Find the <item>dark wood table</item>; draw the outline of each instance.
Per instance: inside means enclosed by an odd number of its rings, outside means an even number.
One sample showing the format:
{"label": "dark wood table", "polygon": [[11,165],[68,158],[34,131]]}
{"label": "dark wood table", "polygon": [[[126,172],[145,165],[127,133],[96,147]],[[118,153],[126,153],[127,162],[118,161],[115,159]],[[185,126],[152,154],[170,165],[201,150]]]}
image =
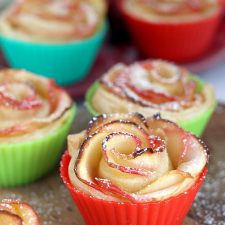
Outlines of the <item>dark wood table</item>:
{"label": "dark wood table", "polygon": [[[201,190],[198,194],[196,199],[190,212],[183,225],[225,225],[225,146],[225,106],[219,105],[203,136],[204,141],[206,142],[210,149],[211,153],[209,171],[207,178]],[[9,189],[0,189],[0,199],[7,198],[20,199],[29,202],[37,211],[41,218],[43,225],[84,225],[84,223],[79,213],[79,212],[61,181],[59,177],[59,168],[56,168],[56,170],[44,179],[30,185],[24,187]],[[77,132],[85,128],[90,117],[90,116],[81,104],[78,109],[78,114],[71,131],[72,133]]]}

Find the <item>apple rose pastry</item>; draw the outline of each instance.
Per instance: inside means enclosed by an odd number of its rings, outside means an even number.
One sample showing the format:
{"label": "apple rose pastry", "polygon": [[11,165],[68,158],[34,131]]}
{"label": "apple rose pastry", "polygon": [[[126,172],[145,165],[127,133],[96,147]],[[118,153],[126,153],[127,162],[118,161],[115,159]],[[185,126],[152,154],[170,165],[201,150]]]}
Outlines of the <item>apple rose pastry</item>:
{"label": "apple rose pastry", "polygon": [[179,23],[192,20],[191,21],[210,16],[215,13],[219,9],[219,5],[218,1],[214,0],[183,0],[179,1],[173,0],[174,1],[162,0],[124,0],[124,8],[130,13],[140,18],[147,20],[155,21],[159,22],[164,21],[176,22],[178,21]]}
{"label": "apple rose pastry", "polygon": [[217,0],[122,0],[118,2],[119,8],[130,33],[139,50],[148,57],[164,59],[179,62],[187,62],[195,60],[207,53],[216,35],[216,32],[222,18],[223,10],[222,4]]}
{"label": "apple rose pastry", "polygon": [[190,133],[186,132],[170,121],[161,119],[160,115],[158,114],[151,118],[146,119],[141,114],[135,113],[128,114],[104,114],[94,118],[90,121],[87,129],[79,134],[68,136],[68,147],[69,151],[62,157],[60,170],[63,181],[80,211],[87,225],[122,225],[126,224],[139,225],[145,225],[151,223],[151,225],[181,225],[207,173],[208,152],[206,146],[197,138]]}
{"label": "apple rose pastry", "polygon": [[25,71],[7,70],[2,70],[0,73],[0,113],[1,117],[0,132],[0,143],[15,142],[40,138],[59,129],[68,117],[69,113],[68,113],[72,106],[72,101],[70,97],[51,80],[44,78],[35,76]]}
{"label": "apple rose pastry", "polygon": [[38,217],[34,210],[33,210],[31,206],[24,202],[9,200],[4,200],[0,202],[0,219],[1,225],[40,225],[40,222]]}
{"label": "apple rose pastry", "polygon": [[0,71],[0,116],[1,120],[0,129],[0,187],[16,186],[29,183],[41,177],[54,168],[60,155],[62,148],[75,114],[75,107],[71,99],[66,92],[55,84],[52,80],[29,73],[25,71],[7,69]]}
{"label": "apple rose pastry", "polygon": [[14,38],[36,42],[64,42],[78,40],[88,38],[98,31],[102,25],[105,14],[106,8],[104,1],[100,0],[25,0],[17,1],[3,16],[1,23],[1,30],[4,35]]}
{"label": "apple rose pastry", "polygon": [[207,165],[208,159],[208,152],[206,147],[201,141],[191,134],[183,130],[172,122],[161,119],[160,115],[145,119],[141,114],[135,113],[130,114],[112,114],[95,117],[90,121],[87,130],[75,135],[71,135],[68,139],[69,153],[72,158],[69,165],[69,175],[70,181],[74,187],[78,190],[101,200],[112,201],[140,203],[151,202],[159,202],[165,200],[183,193],[195,185]]}
{"label": "apple rose pastry", "polygon": [[83,80],[87,75],[95,59],[107,32],[107,23],[105,18],[106,10],[106,4],[105,0],[16,0],[9,9],[5,10],[0,18],[1,46],[4,56],[11,68],[23,68],[36,74],[40,74],[52,78],[60,85],[68,85]]}
{"label": "apple rose pastry", "polygon": [[[213,111],[215,104],[215,95],[211,86],[203,83],[192,75],[185,69],[164,61],[156,60],[152,61],[148,60],[147,61],[139,62],[127,66],[122,64],[118,64],[108,71],[100,80],[99,84],[96,84],[92,87],[87,95],[88,106],[91,112],[95,114],[99,113],[134,112],[139,112],[146,116],[152,115],[158,112],[165,118],[173,121],[190,131],[199,134],[203,131],[205,125]],[[205,118],[203,122],[198,124],[199,128],[196,128],[196,119],[199,120]],[[194,127],[188,127],[193,125]]]}

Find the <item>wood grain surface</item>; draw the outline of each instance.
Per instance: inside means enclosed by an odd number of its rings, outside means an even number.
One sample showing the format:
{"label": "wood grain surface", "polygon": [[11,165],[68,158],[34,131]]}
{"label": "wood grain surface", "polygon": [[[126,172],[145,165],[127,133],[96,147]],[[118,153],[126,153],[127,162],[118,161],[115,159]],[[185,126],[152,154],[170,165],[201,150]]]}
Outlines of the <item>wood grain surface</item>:
{"label": "wood grain surface", "polygon": [[[79,212],[61,181],[58,171],[58,166],[56,170],[43,179],[27,186],[23,187],[8,189],[0,189],[0,199],[8,198],[19,199],[29,202],[37,211],[41,218],[43,225],[84,225],[83,219],[81,217]],[[203,138],[212,149],[211,151],[213,156],[212,162],[220,159],[225,160],[224,148],[225,140],[225,107],[219,106],[204,134]],[[205,216],[208,212],[200,211],[196,211],[195,206],[199,208],[198,202],[195,202],[190,214],[185,220],[183,225],[193,225],[214,224],[216,225],[225,223],[207,223],[207,219]],[[90,117],[83,106],[79,106],[78,115],[73,127],[71,131],[73,133],[81,130],[85,128]],[[220,185],[221,184],[215,186],[219,190],[215,190],[218,194],[215,196],[210,196],[207,191],[211,191],[207,183],[203,185],[203,198],[209,197],[210,200],[215,201],[224,197],[224,191],[225,187]],[[212,177],[219,179],[213,166],[209,173],[209,179]],[[213,181],[209,180],[209,182],[220,182],[220,180],[215,180]],[[222,201],[221,206],[222,208],[224,201]],[[205,210],[203,206],[201,210]],[[202,217],[198,215],[200,213]]]}

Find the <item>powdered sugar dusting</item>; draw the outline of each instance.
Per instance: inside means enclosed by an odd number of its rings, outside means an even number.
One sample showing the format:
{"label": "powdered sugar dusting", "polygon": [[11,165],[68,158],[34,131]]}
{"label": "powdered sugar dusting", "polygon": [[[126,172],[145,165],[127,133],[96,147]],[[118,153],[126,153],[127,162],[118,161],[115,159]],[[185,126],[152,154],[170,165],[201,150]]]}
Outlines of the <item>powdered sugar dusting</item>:
{"label": "powdered sugar dusting", "polygon": [[[211,154],[209,165],[209,171],[205,182],[197,197],[189,214],[199,225],[225,225],[225,178],[225,153],[224,149],[225,143],[224,137],[225,123],[225,107],[219,107],[209,125],[204,135],[203,139],[209,147]],[[34,208],[40,216],[43,225],[85,225],[78,210],[75,206],[71,197],[65,187],[60,180],[58,172],[55,172],[42,180],[21,188],[5,189],[0,189],[0,200],[7,198],[17,199],[29,202]],[[80,131],[86,127],[90,117],[83,107],[79,107],[77,118],[72,129],[72,133]],[[198,225],[188,219],[183,223],[186,225]]]}
{"label": "powdered sugar dusting", "polygon": [[71,225],[76,223],[76,225],[84,225],[83,221],[71,198],[68,192],[65,187],[60,180],[58,173],[54,173],[49,176],[41,181],[35,183],[24,187],[19,188],[15,188],[7,190],[5,189],[1,189],[0,194],[0,199],[7,198],[14,199],[18,199],[22,201],[27,201],[36,211],[40,217],[41,221],[43,225],[59,225],[66,224]]}
{"label": "powdered sugar dusting", "polygon": [[201,190],[198,194],[196,199],[190,212],[190,215],[202,224],[207,225],[225,225],[225,194],[224,190],[225,184],[225,165],[223,161],[221,160],[222,161],[212,162],[210,167],[209,173],[205,182]]}
{"label": "powdered sugar dusting", "polygon": [[205,182],[204,183],[202,188],[198,194],[194,204],[190,212],[191,217],[192,217],[201,224],[208,225],[225,225],[225,162],[225,153],[224,148],[225,142],[224,138],[225,124],[225,107],[220,105],[217,109],[213,117],[208,126],[208,128],[204,134],[203,139],[209,147],[210,152],[211,156],[209,162],[209,171]]}

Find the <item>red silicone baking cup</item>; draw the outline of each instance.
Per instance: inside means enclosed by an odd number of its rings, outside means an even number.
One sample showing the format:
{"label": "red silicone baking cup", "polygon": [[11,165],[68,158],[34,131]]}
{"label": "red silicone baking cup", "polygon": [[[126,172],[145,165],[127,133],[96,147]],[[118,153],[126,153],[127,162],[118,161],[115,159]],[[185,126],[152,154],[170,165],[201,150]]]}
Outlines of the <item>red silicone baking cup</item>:
{"label": "red silicone baking cup", "polygon": [[69,179],[68,172],[68,168],[71,158],[67,151],[63,156],[61,162],[61,166],[60,170],[62,179],[67,188],[80,211],[87,225],[156,225],[181,225],[184,219],[192,204],[197,192],[201,186],[207,172],[207,168],[205,168],[200,177],[194,186],[184,193],[166,200],[159,202],[140,203],[136,204],[132,203],[124,203],[112,202],[98,199],[92,196],[90,196],[77,190],[71,183]]}
{"label": "red silicone baking cup", "polygon": [[118,5],[130,33],[134,41],[141,52],[147,56],[150,57],[160,58],[180,62],[184,62],[191,61],[203,55],[209,48],[215,36],[217,29],[222,17],[222,8],[210,17],[206,18],[196,21],[191,22],[175,23],[156,22],[146,21],[139,18],[133,15],[126,11],[123,7],[123,0],[118,1]]}

